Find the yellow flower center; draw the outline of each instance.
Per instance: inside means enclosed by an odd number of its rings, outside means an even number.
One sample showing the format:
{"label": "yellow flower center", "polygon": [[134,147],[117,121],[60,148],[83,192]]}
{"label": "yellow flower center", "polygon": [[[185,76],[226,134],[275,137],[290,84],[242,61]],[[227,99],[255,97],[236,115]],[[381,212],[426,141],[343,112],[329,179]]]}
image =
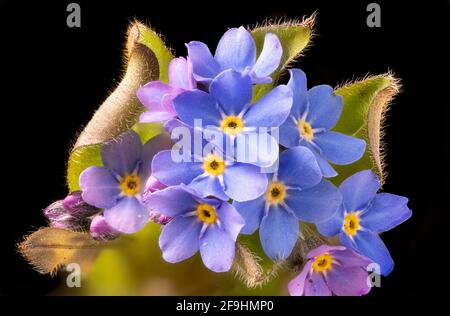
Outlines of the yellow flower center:
{"label": "yellow flower center", "polygon": [[323,272],[324,272],[330,269],[333,263],[333,259],[331,255],[327,253],[325,253],[316,257],[314,262],[313,262],[312,266],[315,271],[320,273]]}
{"label": "yellow flower center", "polygon": [[217,218],[217,214],[214,207],[208,204],[204,203],[200,203],[197,207],[197,216],[199,220],[207,224],[211,224],[216,222]]}
{"label": "yellow flower center", "polygon": [[350,236],[354,236],[360,228],[360,223],[359,216],[356,214],[358,213],[348,213],[345,218],[344,221],[344,232]]}
{"label": "yellow flower center", "polygon": [[120,182],[120,187],[122,191],[123,194],[127,196],[133,196],[139,193],[141,188],[141,180],[139,176],[132,174],[133,175],[128,175],[122,178]]}
{"label": "yellow flower center", "polygon": [[286,189],[284,185],[280,182],[276,182],[274,181],[269,185],[267,190],[265,194],[266,200],[267,201],[272,204],[275,204],[283,202],[286,196]]}
{"label": "yellow flower center", "polygon": [[221,125],[221,129],[226,133],[230,135],[236,135],[241,132],[244,127],[244,125],[243,121],[240,117],[236,116],[228,116],[222,120]]}
{"label": "yellow flower center", "polygon": [[313,129],[312,128],[310,124],[304,120],[299,120],[298,123],[298,128],[300,135],[308,141],[310,141],[313,139],[314,135]]}
{"label": "yellow flower center", "polygon": [[214,154],[209,154],[203,161],[203,165],[204,169],[208,174],[213,176],[217,176],[221,175],[224,171],[226,167],[224,160],[218,155]]}

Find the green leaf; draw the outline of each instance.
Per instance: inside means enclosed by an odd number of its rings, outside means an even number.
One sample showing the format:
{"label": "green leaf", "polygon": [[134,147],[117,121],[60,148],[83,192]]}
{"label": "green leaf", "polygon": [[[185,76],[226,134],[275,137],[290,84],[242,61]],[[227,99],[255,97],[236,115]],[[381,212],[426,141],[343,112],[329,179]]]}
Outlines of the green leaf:
{"label": "green leaf", "polygon": [[257,49],[257,55],[259,56],[263,46],[265,34],[268,33],[274,33],[280,40],[283,49],[283,53],[279,67],[272,75],[273,82],[269,84],[259,84],[254,87],[253,95],[254,103],[272,89],[274,85],[278,80],[288,65],[298,57],[308,44],[313,34],[313,30],[315,15],[313,15],[301,21],[290,21],[278,24],[270,24],[256,28],[251,31],[252,35],[255,40]]}
{"label": "green leaf", "polygon": [[375,76],[371,76],[359,81],[345,85],[336,89],[335,94],[343,96],[343,110],[339,121],[333,130],[342,133],[364,139],[367,143],[366,150],[362,159],[350,165],[340,166],[334,166],[339,175],[331,180],[338,184],[346,178],[356,172],[366,169],[371,169],[376,172],[382,181],[384,180],[383,163],[383,147],[382,143],[383,131],[383,123],[385,118],[385,114],[391,101],[400,90],[399,80],[395,78],[391,73],[381,75]]}
{"label": "green leaf", "polygon": [[[78,138],[70,154],[67,165],[67,181],[70,192],[79,189],[78,180],[80,173],[86,168],[93,165],[101,165],[100,150],[101,144],[109,142],[122,133],[134,126],[138,120],[139,116],[145,109],[136,97],[136,92],[139,87],[150,81],[159,79],[166,80],[168,64],[172,56],[156,33],[142,24],[135,22],[129,27],[125,56],[127,61],[126,66],[126,72],[121,82],[95,113]],[[144,140],[148,140],[149,135],[155,135],[161,131],[153,125],[137,125],[137,129]]]}
{"label": "green leaf", "polygon": [[140,42],[148,47],[152,50],[155,55],[159,65],[160,74],[159,75],[159,80],[168,83],[168,67],[170,62],[174,57],[170,50],[166,46],[160,35],[153,30],[140,23],[136,22],[139,28],[140,32]]}

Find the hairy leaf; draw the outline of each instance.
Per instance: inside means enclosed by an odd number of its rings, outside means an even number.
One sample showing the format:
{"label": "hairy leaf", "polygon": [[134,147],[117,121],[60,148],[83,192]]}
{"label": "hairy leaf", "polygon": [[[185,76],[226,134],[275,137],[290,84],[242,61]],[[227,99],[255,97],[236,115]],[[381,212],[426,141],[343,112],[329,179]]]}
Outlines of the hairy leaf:
{"label": "hairy leaf", "polygon": [[[135,125],[139,116],[144,110],[136,96],[136,90],[142,85],[152,80],[167,79],[167,68],[172,55],[155,32],[135,21],[129,28],[126,49],[126,73],[118,86],[99,108],[78,138],[72,150],[68,161],[67,180],[70,192],[79,189],[78,180],[80,173],[87,167],[94,165],[101,165],[100,150],[100,145],[108,142]],[[154,125],[144,125],[150,128],[150,132],[144,134],[154,133]],[[142,132],[144,126],[139,126]]]}
{"label": "hairy leaf", "polygon": [[71,263],[76,263],[80,265],[82,274],[88,272],[100,251],[100,250],[110,243],[100,242],[93,240],[89,233],[79,232],[55,228],[46,227],[40,229],[26,237],[24,241],[18,245],[19,250],[24,257],[41,273],[46,273],[55,274],[58,269]]}
{"label": "hairy leaf", "polygon": [[399,80],[395,78],[391,73],[381,75],[368,77],[356,82],[344,85],[336,89],[335,93],[342,96],[344,100],[344,105],[342,114],[339,121],[333,130],[364,139],[367,143],[367,148],[362,159],[353,164],[344,166],[334,166],[340,175],[333,179],[334,183],[339,183],[346,178],[356,172],[366,169],[373,169],[378,175],[383,183],[385,177],[384,166],[384,156],[382,140],[383,136],[383,124],[387,110],[391,101],[400,90]]}

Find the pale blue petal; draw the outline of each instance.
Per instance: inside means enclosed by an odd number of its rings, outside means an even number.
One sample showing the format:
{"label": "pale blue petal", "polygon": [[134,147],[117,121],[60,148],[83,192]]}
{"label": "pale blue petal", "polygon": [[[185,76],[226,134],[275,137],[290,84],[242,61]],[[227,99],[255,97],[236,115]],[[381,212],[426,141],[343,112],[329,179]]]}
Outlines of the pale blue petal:
{"label": "pale blue petal", "polygon": [[247,127],[279,127],[287,118],[291,109],[292,103],[292,93],[291,89],[284,85],[279,85],[272,90],[259,100],[256,104],[252,105],[248,111],[244,115],[244,125]]}
{"label": "pale blue petal", "polygon": [[172,150],[164,150],[155,155],[152,162],[152,175],[165,185],[169,186],[181,184],[181,183],[188,184],[196,177],[203,173],[202,163],[189,161],[185,162],[184,161],[176,162],[172,157]]}
{"label": "pale blue petal", "polygon": [[299,228],[298,220],[296,219],[294,215],[280,207],[273,206],[263,218],[261,222],[260,231],[260,240],[265,253],[274,260],[285,259],[290,255],[295,245],[298,238]]}
{"label": "pale blue petal", "polygon": [[201,119],[204,127],[209,126],[207,125],[219,126],[221,119],[221,115],[216,102],[210,95],[203,91],[199,90],[194,90],[190,91],[186,91],[177,96],[173,101],[174,107],[180,119],[189,126],[194,126],[194,120]]}
{"label": "pale blue petal", "polygon": [[200,251],[202,259],[206,267],[215,272],[224,272],[229,271],[233,262],[235,254],[235,243],[226,231],[214,224],[208,227],[203,235],[200,239]]}
{"label": "pale blue petal", "polygon": [[333,131],[328,131],[323,133],[319,133],[314,137],[313,141],[321,150],[321,155],[326,159],[334,164],[343,165],[352,163],[360,159],[364,153],[366,146],[366,144],[364,140]]}
{"label": "pale blue petal", "polygon": [[295,189],[293,190],[288,190],[285,202],[295,214],[299,220],[314,223],[319,223],[331,219],[336,213],[342,201],[342,197],[339,191],[330,181],[322,180],[319,184],[311,188],[300,190]]}
{"label": "pale blue petal", "polygon": [[298,127],[295,122],[293,116],[289,115],[291,116],[288,116],[284,123],[280,126],[279,133],[280,141],[279,139],[280,144],[288,148],[296,146],[298,146],[300,141],[300,136]]}
{"label": "pale blue petal", "polygon": [[321,128],[330,129],[335,126],[341,114],[343,105],[343,100],[341,96],[335,95],[332,87],[327,85],[319,85],[310,89],[307,94],[309,103],[309,110],[307,120],[312,126],[314,128]]}
{"label": "pale blue petal", "polygon": [[209,90],[211,95],[218,101],[222,109],[226,115],[239,115],[245,107],[250,103],[252,96],[252,84],[250,76],[245,75],[232,69],[230,69],[221,73],[211,82]]}
{"label": "pale blue petal", "polygon": [[307,95],[307,81],[306,74],[302,70],[298,69],[290,69],[289,71],[290,75],[290,79],[287,85],[292,90],[293,94],[293,103],[291,111],[291,115],[292,115],[297,119],[301,118],[306,111],[308,106]]}
{"label": "pale blue petal", "polygon": [[233,205],[245,220],[245,225],[242,229],[241,234],[253,234],[259,227],[264,214],[265,200],[263,196],[258,198],[250,201],[242,202],[233,201]]}
{"label": "pale blue petal", "polygon": [[332,237],[338,234],[339,234],[342,229],[344,221],[344,213],[345,211],[342,205],[341,205],[335,215],[330,218],[329,220],[315,224],[319,232],[323,235],[327,237]]}
{"label": "pale blue petal", "polygon": [[204,43],[196,41],[191,41],[187,46],[189,58],[192,64],[194,76],[197,81],[208,82],[218,74],[222,70],[212,55],[208,47]]}
{"label": "pale blue petal", "polygon": [[111,173],[109,169],[104,167],[93,166],[87,168],[80,174],[79,181],[79,185],[82,192],[82,197],[85,202],[99,208],[109,208],[114,206],[117,202],[117,200],[121,191],[120,188],[119,183],[115,177]]}
{"label": "pale blue petal", "polygon": [[266,33],[262,50],[252,70],[259,78],[268,76],[277,69],[280,63],[281,58],[282,54],[282,47],[280,41],[276,35],[272,33]]}
{"label": "pale blue petal", "polygon": [[369,204],[375,196],[379,188],[380,183],[378,177],[370,170],[364,170],[354,174],[342,182],[339,188],[342,194],[343,198],[343,202],[345,207],[348,212],[355,211],[360,211],[366,209]]}
{"label": "pale blue petal", "polygon": [[390,230],[410,218],[412,214],[411,210],[407,207],[408,199],[405,197],[387,193],[381,193],[376,195],[368,209],[361,214],[361,225],[367,229],[378,233]]}
{"label": "pale blue petal", "polygon": [[108,143],[101,146],[101,155],[104,166],[116,172],[121,176],[125,176],[135,171],[141,158],[142,144],[139,135],[133,131],[130,130]]}
{"label": "pale blue petal", "polygon": [[311,187],[318,184],[322,180],[322,175],[313,153],[307,148],[303,146],[297,146],[286,150],[280,154],[280,162],[278,174],[278,179],[288,186],[290,187],[294,187],[303,189]]}
{"label": "pale blue petal", "polygon": [[240,202],[252,200],[260,196],[265,192],[268,183],[267,176],[260,172],[260,168],[256,166],[248,164],[236,163],[229,166],[224,170],[223,176],[225,187],[225,193],[232,199]]}
{"label": "pale blue petal", "polygon": [[149,209],[170,217],[172,217],[191,212],[195,210],[197,206],[198,202],[194,198],[190,192],[180,186],[172,186],[162,190],[156,191],[147,196],[147,199],[145,200],[145,204]]}
{"label": "pale blue petal", "polygon": [[251,67],[255,64],[256,56],[256,46],[253,38],[249,32],[245,28],[241,26],[242,27],[229,29],[222,37],[218,44],[214,57],[223,70],[230,69],[230,68],[239,71],[244,71],[246,67]]}
{"label": "pale blue petal", "polygon": [[109,226],[113,228],[118,231],[129,234],[134,233],[138,231],[143,228],[148,221],[149,217],[149,212],[145,206],[137,199],[133,197],[124,197],[114,206],[110,208],[104,210],[104,217]]}
{"label": "pale blue petal", "polygon": [[164,226],[159,239],[159,245],[162,251],[164,260],[171,263],[177,263],[193,256],[199,250],[199,240],[202,224],[196,217],[192,217],[177,216]]}

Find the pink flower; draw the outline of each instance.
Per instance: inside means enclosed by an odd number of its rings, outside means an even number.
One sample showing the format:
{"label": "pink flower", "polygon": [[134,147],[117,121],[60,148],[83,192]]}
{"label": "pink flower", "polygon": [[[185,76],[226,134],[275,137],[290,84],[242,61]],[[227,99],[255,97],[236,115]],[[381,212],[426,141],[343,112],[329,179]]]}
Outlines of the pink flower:
{"label": "pink flower", "polygon": [[196,89],[197,85],[192,72],[192,66],[190,60],[182,57],[178,58],[174,58],[169,65],[169,85],[160,81],[152,81],[138,89],[137,96],[141,102],[148,110],[140,116],[140,122],[146,123],[155,122],[165,122],[177,116],[172,103],[173,99],[179,94],[184,91]]}
{"label": "pink flower", "polygon": [[307,254],[307,261],[301,273],[291,281],[288,286],[290,295],[295,296],[328,296],[332,295],[343,296],[359,296],[367,294],[371,288],[369,284],[367,269],[371,262],[370,260],[343,246],[332,246],[324,245],[314,249]]}

